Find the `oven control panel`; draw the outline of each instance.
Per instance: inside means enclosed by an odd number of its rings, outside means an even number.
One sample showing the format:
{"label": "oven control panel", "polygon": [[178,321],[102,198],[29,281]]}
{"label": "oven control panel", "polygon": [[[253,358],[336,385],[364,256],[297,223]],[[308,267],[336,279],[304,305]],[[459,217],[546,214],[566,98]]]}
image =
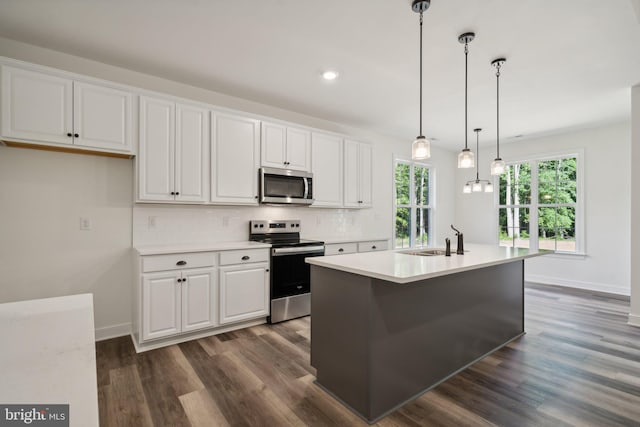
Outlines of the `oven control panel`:
{"label": "oven control panel", "polygon": [[300,232],[300,220],[252,220],[249,224],[251,234],[262,233],[268,234],[273,233],[283,233]]}

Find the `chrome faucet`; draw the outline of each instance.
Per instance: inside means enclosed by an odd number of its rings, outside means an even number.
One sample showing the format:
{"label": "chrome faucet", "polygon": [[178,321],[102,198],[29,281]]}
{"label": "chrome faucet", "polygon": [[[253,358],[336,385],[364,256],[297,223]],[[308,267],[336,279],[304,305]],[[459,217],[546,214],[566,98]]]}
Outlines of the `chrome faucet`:
{"label": "chrome faucet", "polygon": [[462,233],[451,224],[451,228],[456,232],[457,240],[457,245],[456,254],[459,255],[464,255],[464,254],[463,233]]}

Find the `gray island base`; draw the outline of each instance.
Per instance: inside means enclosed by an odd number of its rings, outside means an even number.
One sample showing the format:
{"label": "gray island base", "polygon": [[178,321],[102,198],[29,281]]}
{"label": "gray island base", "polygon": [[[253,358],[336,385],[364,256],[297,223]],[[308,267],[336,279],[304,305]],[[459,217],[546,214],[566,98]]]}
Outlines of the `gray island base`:
{"label": "gray island base", "polygon": [[368,422],[373,423],[489,354],[524,334],[524,260],[520,260],[424,279],[404,284],[311,264],[311,365],[317,369],[316,383]]}

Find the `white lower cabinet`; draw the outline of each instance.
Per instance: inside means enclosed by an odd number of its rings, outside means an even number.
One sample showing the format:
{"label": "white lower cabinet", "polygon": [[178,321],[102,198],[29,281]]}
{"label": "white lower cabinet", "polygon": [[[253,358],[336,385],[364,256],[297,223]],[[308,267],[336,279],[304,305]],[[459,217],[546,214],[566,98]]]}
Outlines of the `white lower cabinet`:
{"label": "white lower cabinet", "polygon": [[140,255],[136,254],[136,280],[139,284],[134,291],[133,336],[138,351],[159,347],[207,335],[211,335],[262,323],[269,314],[269,248],[248,248],[247,249],[217,250],[213,252],[200,252]]}
{"label": "white lower cabinet", "polygon": [[382,240],[356,241],[351,242],[337,243],[325,244],[325,255],[342,255],[346,254],[389,250],[388,249],[389,245],[389,240]]}
{"label": "white lower cabinet", "polygon": [[216,310],[217,304],[217,292],[215,268],[203,268],[201,269],[191,269],[145,274],[142,279],[143,287],[142,291],[143,315],[142,323],[143,327],[143,340],[155,339],[204,328],[216,326],[217,322]]}
{"label": "white lower cabinet", "polygon": [[220,267],[220,323],[225,324],[269,315],[269,263],[261,263],[227,266]]}

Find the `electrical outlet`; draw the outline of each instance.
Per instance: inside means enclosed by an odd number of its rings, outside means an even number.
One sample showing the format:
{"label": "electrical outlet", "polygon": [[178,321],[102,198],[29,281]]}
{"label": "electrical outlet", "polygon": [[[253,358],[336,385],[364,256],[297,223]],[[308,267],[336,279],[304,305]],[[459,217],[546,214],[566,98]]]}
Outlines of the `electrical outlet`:
{"label": "electrical outlet", "polygon": [[157,224],[157,217],[155,216],[148,216],[148,229],[155,229]]}
{"label": "electrical outlet", "polygon": [[91,226],[92,226],[90,218],[82,217],[80,219],[80,230],[86,231],[91,230]]}

